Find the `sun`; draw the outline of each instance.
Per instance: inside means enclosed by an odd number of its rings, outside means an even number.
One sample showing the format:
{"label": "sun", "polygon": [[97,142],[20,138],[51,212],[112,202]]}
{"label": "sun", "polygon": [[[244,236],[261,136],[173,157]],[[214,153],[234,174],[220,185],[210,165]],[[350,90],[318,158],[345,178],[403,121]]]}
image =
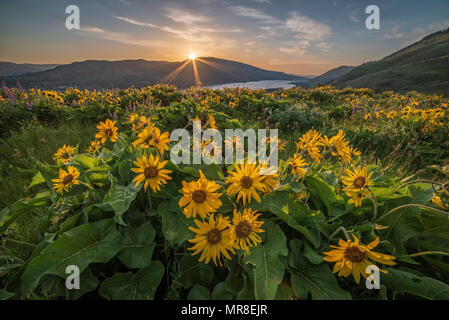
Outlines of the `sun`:
{"label": "sun", "polygon": [[197,56],[196,54],[192,52],[192,53],[189,54],[189,59],[194,60],[198,57]]}

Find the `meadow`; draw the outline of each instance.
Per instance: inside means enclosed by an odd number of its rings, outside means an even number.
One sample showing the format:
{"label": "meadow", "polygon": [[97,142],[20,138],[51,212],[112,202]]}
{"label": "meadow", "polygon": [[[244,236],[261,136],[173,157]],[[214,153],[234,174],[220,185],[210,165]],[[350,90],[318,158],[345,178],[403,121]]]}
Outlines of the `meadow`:
{"label": "meadow", "polygon": [[[445,96],[415,92],[400,94],[391,91],[376,93],[369,89],[336,89],[327,85],[310,89],[294,88],[269,92],[239,88],[215,90],[197,87],[181,91],[172,86],[158,85],[139,89],[92,91],[72,88],[61,91],[12,89],[2,86],[0,99],[0,299],[449,299],[449,101]],[[204,129],[275,128],[279,130],[280,168],[277,174],[261,175],[264,164],[178,165],[169,160],[170,151],[175,142],[169,140],[169,133],[176,128],[192,129],[193,120],[200,120]],[[65,285],[68,265],[79,266],[81,290],[68,290]],[[368,289],[365,283],[366,268],[374,264],[380,268],[379,289]],[[246,141],[233,140],[224,142],[245,148]],[[204,140],[202,147],[215,143]]]}

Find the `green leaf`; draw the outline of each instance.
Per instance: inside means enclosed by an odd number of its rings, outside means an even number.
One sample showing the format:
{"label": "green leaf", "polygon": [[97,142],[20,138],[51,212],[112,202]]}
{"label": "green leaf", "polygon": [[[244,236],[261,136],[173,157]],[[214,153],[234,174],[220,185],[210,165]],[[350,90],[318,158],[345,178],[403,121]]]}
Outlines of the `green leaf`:
{"label": "green leaf", "polygon": [[312,194],[323,202],[327,209],[328,213],[330,217],[339,217],[345,213],[345,204],[342,198],[337,198],[334,187],[333,187],[317,177],[307,176],[304,180],[305,185],[309,188]]}
{"label": "green leaf", "polygon": [[244,278],[244,283],[243,287],[238,294],[237,297],[238,300],[253,300],[255,299],[254,294],[254,289],[251,283],[250,278],[246,273],[243,274]]}
{"label": "green leaf", "polygon": [[30,188],[36,185],[43,183],[45,183],[45,180],[41,172],[38,172],[34,177],[33,175],[32,181],[28,187],[29,188]]}
{"label": "green leaf", "polygon": [[85,294],[94,290],[98,287],[99,283],[99,280],[95,277],[90,268],[87,268],[85,271],[80,274],[80,289],[76,290],[70,290],[69,292],[69,296],[71,300],[77,300],[83,296]]}
{"label": "green leaf", "polygon": [[128,268],[135,269],[139,269],[147,267],[151,264],[151,259],[155,245],[154,241],[156,234],[156,232],[150,222],[146,222],[137,228],[129,227],[124,228],[121,232],[123,236],[121,243],[123,249],[119,252],[118,257]]}
{"label": "green leaf", "polygon": [[323,216],[319,211],[315,213],[290,197],[290,193],[285,191],[276,191],[267,196],[259,203],[252,205],[253,209],[260,211],[268,211],[274,214],[280,218],[292,228],[299,232],[317,248],[320,244],[320,236],[316,226],[317,223],[324,220]]}
{"label": "green leaf", "polygon": [[296,296],[302,299],[307,299],[309,292],[314,300],[346,300],[351,299],[351,295],[346,291],[340,288],[335,277],[329,267],[324,264],[317,265],[309,262],[302,257],[302,242],[298,239],[294,239],[290,241],[290,248],[289,263],[290,267],[289,271],[291,276],[291,283]]}
{"label": "green leaf", "polygon": [[243,258],[244,263],[251,265],[254,278],[254,294],[256,299],[270,300],[274,299],[279,284],[283,279],[285,271],[285,266],[279,261],[279,255],[286,256],[288,253],[286,240],[286,236],[278,225],[270,221],[265,221],[263,228],[265,229],[263,245],[259,244],[254,248],[252,248],[249,254]]}
{"label": "green leaf", "polygon": [[39,193],[33,198],[29,200],[19,200],[12,204],[9,209],[6,208],[0,211],[0,233],[5,232],[8,227],[19,217],[23,214],[32,212],[35,208],[42,207],[48,204],[49,199],[51,195],[51,192],[47,191],[45,192]]}
{"label": "green leaf", "polygon": [[214,276],[214,272],[210,266],[201,262],[201,263],[198,262],[198,258],[193,256],[189,254],[184,254],[182,261],[182,269],[181,274],[179,280],[183,288],[187,289],[191,287],[195,284],[200,284],[204,286],[208,286],[213,283]]}
{"label": "green leaf", "polygon": [[90,263],[103,263],[107,262],[119,252],[121,248],[119,243],[121,236],[119,232],[115,229],[115,224],[112,219],[105,219],[97,222],[87,223],[68,231],[55,241],[50,244],[36,257],[30,262],[22,276],[22,283],[23,293],[25,294],[33,290],[37,285],[41,277],[45,274],[53,274],[65,278],[68,276],[65,272],[67,266],[72,265],[76,265],[82,273]]}
{"label": "green leaf", "polygon": [[105,298],[111,300],[150,300],[154,299],[155,294],[164,274],[164,267],[162,263],[158,261],[152,261],[150,266],[141,270],[135,274],[131,272],[123,273],[117,273],[113,276],[103,281],[99,290],[100,295]]}
{"label": "green leaf", "polygon": [[0,300],[7,300],[15,295],[15,293],[12,293],[2,289],[0,289]]}
{"label": "green leaf", "polygon": [[226,289],[225,283],[224,282],[220,282],[218,283],[217,283],[212,292],[212,299],[217,300],[232,300],[234,297],[234,295]]}
{"label": "green leaf", "polygon": [[187,240],[193,238],[194,233],[187,227],[193,226],[193,219],[187,219],[183,213],[181,208],[179,208],[177,198],[169,202],[169,201],[160,202],[162,203],[158,206],[158,211],[162,218],[162,231],[165,238],[168,242],[172,243],[176,243],[177,245],[181,245]]}
{"label": "green leaf", "polygon": [[123,221],[123,214],[127,211],[131,204],[137,196],[138,189],[135,189],[132,183],[128,186],[117,185],[115,177],[113,178],[111,188],[105,196],[103,201],[102,206],[111,206],[115,214],[114,221],[124,226],[128,225]]}
{"label": "green leaf", "polygon": [[101,160],[99,159],[86,154],[75,155],[71,162],[72,162],[73,165],[77,165],[82,167],[86,169],[91,169],[97,167],[101,164]]}
{"label": "green leaf", "polygon": [[195,284],[191,289],[188,294],[187,296],[187,300],[212,300],[212,298],[210,294],[208,289],[198,284]]}
{"label": "green leaf", "polygon": [[449,300],[449,286],[441,281],[428,277],[421,277],[414,274],[397,269],[388,268],[388,274],[381,274],[380,283],[396,293],[408,293],[423,298],[433,300]]}
{"label": "green leaf", "polygon": [[[415,207],[406,207],[390,214],[389,215],[378,219],[377,223],[386,226],[390,228],[379,231],[381,238],[391,240],[395,243],[396,247],[395,255],[398,256],[407,254],[404,248],[403,244],[412,237],[420,235],[424,231],[424,227],[420,220],[421,213],[422,209]],[[418,204],[426,204],[433,198],[433,190],[431,186],[423,184],[408,186],[408,197],[404,197],[393,202],[390,205],[386,206],[389,210],[400,205],[411,203]]]}

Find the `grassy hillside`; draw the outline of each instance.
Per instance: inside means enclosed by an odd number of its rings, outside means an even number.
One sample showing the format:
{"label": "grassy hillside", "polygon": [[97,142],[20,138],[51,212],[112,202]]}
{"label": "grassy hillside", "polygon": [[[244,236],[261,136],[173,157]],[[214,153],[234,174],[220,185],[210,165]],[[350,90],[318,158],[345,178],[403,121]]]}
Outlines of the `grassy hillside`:
{"label": "grassy hillside", "polygon": [[379,61],[366,63],[356,68],[347,74],[335,80],[332,84],[339,88],[350,86],[355,88],[368,87],[378,92],[391,90],[403,92],[417,90],[421,92],[449,94],[449,28],[448,30],[435,33],[426,37],[421,40]]}
{"label": "grassy hillside", "polygon": [[329,83],[343,76],[353,70],[356,67],[350,66],[340,66],[338,67],[330,70],[308,81],[303,83],[299,83],[298,85],[304,88],[311,88],[318,85],[324,85]]}
{"label": "grassy hillside", "polygon": [[13,76],[43,71],[55,68],[58,65],[54,64],[19,64],[8,62],[0,62],[0,77]]}

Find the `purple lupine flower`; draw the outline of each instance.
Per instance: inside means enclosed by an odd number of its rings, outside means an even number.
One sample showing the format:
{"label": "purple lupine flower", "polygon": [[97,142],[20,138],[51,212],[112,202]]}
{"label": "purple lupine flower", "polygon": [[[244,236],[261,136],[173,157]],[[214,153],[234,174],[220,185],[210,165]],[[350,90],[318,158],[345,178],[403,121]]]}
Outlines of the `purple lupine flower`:
{"label": "purple lupine flower", "polygon": [[23,88],[18,80],[17,81],[17,86],[18,90],[22,96],[23,95],[25,94],[25,93],[23,89]]}
{"label": "purple lupine flower", "polygon": [[12,90],[10,90],[7,88],[6,87],[7,92],[7,96],[9,101],[13,106],[16,105],[17,99],[16,95],[15,94]]}
{"label": "purple lupine flower", "polygon": [[26,108],[28,111],[32,111],[33,107],[33,104],[30,102],[28,102]]}

